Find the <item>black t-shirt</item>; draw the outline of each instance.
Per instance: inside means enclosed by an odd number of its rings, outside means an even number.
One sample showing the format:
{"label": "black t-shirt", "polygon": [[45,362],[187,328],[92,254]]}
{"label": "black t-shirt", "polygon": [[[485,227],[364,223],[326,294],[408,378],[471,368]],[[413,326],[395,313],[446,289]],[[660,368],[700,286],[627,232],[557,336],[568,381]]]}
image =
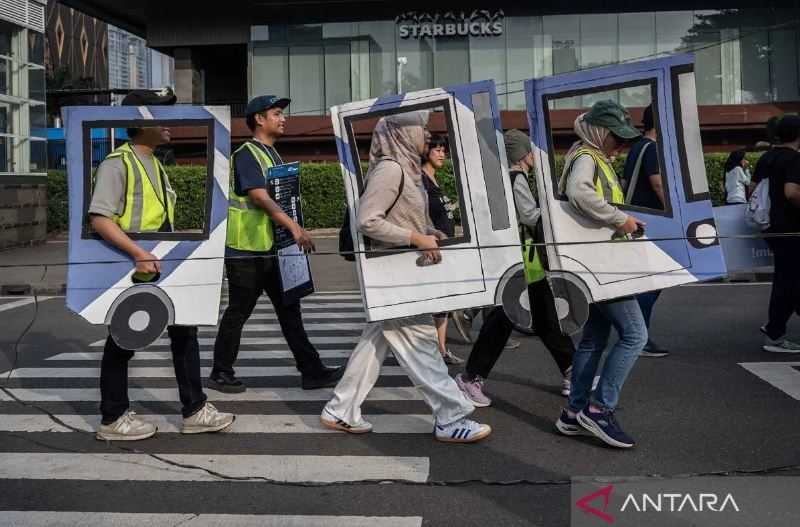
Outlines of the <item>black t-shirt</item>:
{"label": "black t-shirt", "polygon": [[427,175],[423,173],[422,178],[424,187],[428,194],[429,210],[429,214],[434,227],[445,234],[449,237],[453,237],[455,234],[454,216],[451,210],[450,199],[444,193],[440,187],[433,183]]}
{"label": "black t-shirt", "polygon": [[[636,178],[635,187],[630,201],[631,205],[659,210],[663,210],[664,206],[650,183],[650,176],[661,173],[658,161],[657,145],[653,140],[643,137],[632,146],[626,160],[623,178],[629,183]],[[634,179],[634,171],[636,162],[645,146],[648,146],[644,152],[638,176]]]}
{"label": "black t-shirt", "polygon": [[[776,147],[763,155],[770,155],[770,157],[764,160],[760,178],[769,177],[770,209],[770,232],[776,233],[787,232],[800,232],[800,209],[793,205],[785,196],[784,187],[785,183],[794,183],[800,185],[800,153],[790,148],[782,147]],[[758,165],[762,165],[761,159]]]}

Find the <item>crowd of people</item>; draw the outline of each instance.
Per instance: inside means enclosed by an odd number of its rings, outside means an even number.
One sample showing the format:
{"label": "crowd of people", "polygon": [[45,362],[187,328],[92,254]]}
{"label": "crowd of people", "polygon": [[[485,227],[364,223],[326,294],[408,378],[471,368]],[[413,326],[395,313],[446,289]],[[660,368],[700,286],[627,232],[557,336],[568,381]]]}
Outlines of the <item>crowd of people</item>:
{"label": "crowd of people", "polygon": [[[513,327],[501,306],[484,310],[483,323],[462,371],[451,377],[447,367],[465,362],[447,348],[448,320],[456,320],[464,339],[472,340],[463,324],[476,313],[421,315],[367,324],[345,367],[325,366],[305,332],[299,301],[287,302],[282,296],[272,237],[273,224],[285,228],[304,251],[315,249],[310,234],[280,209],[265,188],[267,168],[283,163],[274,145],[284,132],[288,99],[261,95],[248,103],[246,123],[254,136],[232,154],[226,259],[229,301],[219,325],[208,388],[227,393],[243,393],[248,387],[236,376],[235,365],[243,328],[263,292],[269,297],[301,378],[302,389],[334,388],[319,418],[325,427],[353,434],[369,433],[373,427],[362,415],[361,406],[378,379],[382,364],[390,351],[429,405],[435,419],[434,437],[442,442],[473,443],[490,436],[492,427],[469,418],[476,408],[493,404],[484,386],[503,350],[508,349]],[[529,137],[517,129],[504,135],[534,329],[562,374],[561,392],[568,400],[555,421],[556,431],[567,436],[591,435],[616,448],[631,448],[636,444],[614,415],[625,383],[639,357],[663,357],[669,354],[648,336],[658,291],[593,303],[578,344],[561,332],[552,291],[547,279],[547,255],[535,246],[543,238],[540,206],[528,179],[535,165]],[[448,139],[428,133],[429,111],[413,111],[381,117],[374,128],[355,227],[371,240],[373,248],[415,247],[427,265],[441,261],[440,241],[457,235],[456,208],[436,178],[448,155]],[[575,142],[569,150],[557,186],[571,208],[590,225],[609,227],[624,237],[639,234],[645,226],[624,204],[664,210],[666,200],[658,153],[658,135],[652,107],[645,110],[640,132],[625,108],[612,100],[601,100],[574,120]],[[800,116],[786,115],[777,122],[774,144],[761,157],[751,178],[744,151],[733,152],[725,165],[724,185],[727,203],[745,203],[754,185],[768,177],[771,202],[769,244],[775,255],[775,276],[767,322],[762,328],[767,352],[800,352],[800,345],[786,339],[786,324],[792,313],[800,313],[799,245],[796,239],[777,235],[800,230]],[[130,142],[116,150],[98,167],[89,213],[92,227],[104,239],[131,256],[138,276],[156,280],[161,269],[158,258],[140,248],[127,233],[174,230],[174,192],[153,150],[170,140],[167,128],[153,127],[129,130]],[[206,398],[201,378],[197,327],[173,326],[168,329],[184,420],[183,433],[217,432],[232,426],[235,416],[217,410]],[[109,336],[103,354],[100,379],[102,421],[95,436],[103,440],[141,440],[156,434],[156,427],[131,411],[127,393],[127,365],[135,351],[122,349]],[[124,105],[174,104],[174,97],[127,97]],[[630,150],[622,177],[617,176],[611,161],[626,148]],[[617,336],[608,348],[613,328]]]}

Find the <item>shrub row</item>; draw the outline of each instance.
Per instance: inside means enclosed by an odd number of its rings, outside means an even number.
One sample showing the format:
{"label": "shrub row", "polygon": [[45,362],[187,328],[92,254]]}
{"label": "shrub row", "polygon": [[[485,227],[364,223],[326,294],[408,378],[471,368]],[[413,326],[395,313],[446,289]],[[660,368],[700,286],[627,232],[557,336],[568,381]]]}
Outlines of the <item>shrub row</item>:
{"label": "shrub row", "polygon": [[[307,228],[313,229],[340,227],[346,202],[340,168],[337,163],[304,163],[301,169],[302,204]],[[170,180],[178,196],[176,211],[176,228],[181,229],[196,228],[201,225],[205,207],[205,195],[204,190],[205,166],[173,166],[167,168]],[[68,222],[68,199],[66,178],[63,171],[50,171],[48,183],[48,231],[66,230]],[[710,193],[715,206],[723,202],[722,173],[727,154],[706,154],[705,161]],[[449,162],[437,176],[444,191],[454,200],[457,194],[451,166]],[[621,156],[615,160],[616,173],[621,174],[625,158]],[[558,156],[555,170],[560,171],[563,164],[563,158]],[[758,154],[750,154],[750,162],[755,164]]]}

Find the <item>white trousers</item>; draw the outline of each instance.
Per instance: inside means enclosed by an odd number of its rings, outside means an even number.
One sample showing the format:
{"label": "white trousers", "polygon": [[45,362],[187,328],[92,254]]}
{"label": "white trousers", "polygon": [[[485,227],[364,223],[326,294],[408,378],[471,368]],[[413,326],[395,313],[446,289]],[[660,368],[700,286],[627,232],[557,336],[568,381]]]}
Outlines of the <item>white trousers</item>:
{"label": "white trousers", "polygon": [[451,377],[438,349],[437,335],[431,315],[397,319],[367,324],[357,345],[348,361],[345,373],[335,389],[333,397],[326,406],[326,411],[353,426],[362,420],[361,405],[378,379],[381,366],[390,350],[416,387],[420,390],[425,401],[431,408],[438,425],[448,425],[472,413],[474,407],[464,396]]}

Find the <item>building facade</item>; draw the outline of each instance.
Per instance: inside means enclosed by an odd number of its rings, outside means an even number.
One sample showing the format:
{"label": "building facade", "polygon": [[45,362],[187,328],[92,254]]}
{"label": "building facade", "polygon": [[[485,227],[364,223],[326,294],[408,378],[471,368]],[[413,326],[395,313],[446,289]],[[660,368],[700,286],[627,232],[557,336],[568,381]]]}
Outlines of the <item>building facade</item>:
{"label": "building facade", "polygon": [[46,161],[45,52],[44,28],[45,24],[45,0],[9,0],[0,5],[0,249],[44,240],[46,233]]}
{"label": "building facade", "polygon": [[[301,158],[332,159],[336,156],[326,115],[331,105],[388,94],[493,78],[498,88],[504,126],[525,128],[523,80],[599,66],[684,52],[694,52],[704,144],[708,150],[726,150],[751,145],[763,137],[763,124],[771,115],[800,109],[800,4],[766,2],[758,9],[739,6],[732,0],[728,9],[712,9],[713,3],[680,1],[640,3],[622,1],[598,4],[580,0],[567,4],[546,1],[530,4],[494,1],[429,4],[411,0],[401,5],[386,1],[236,2],[229,2],[226,9],[198,7],[191,12],[144,0],[133,10],[106,0],[68,0],[70,4],[81,5],[145,35],[150,45],[176,57],[176,86],[180,102],[231,105],[234,117],[240,117],[247,99],[257,94],[274,93],[292,97],[286,149]],[[576,112],[593,102],[589,97],[558,101],[554,119],[555,132],[566,141]],[[621,102],[639,111],[645,103],[642,95],[629,91],[615,95]],[[234,138],[243,139],[248,133],[240,118],[234,122]]]}
{"label": "building facade", "polygon": [[109,87],[113,89],[141,89],[158,88],[174,85],[174,62],[172,58],[148,47],[145,40],[122,29],[114,26],[109,26],[108,36],[109,40]]}

